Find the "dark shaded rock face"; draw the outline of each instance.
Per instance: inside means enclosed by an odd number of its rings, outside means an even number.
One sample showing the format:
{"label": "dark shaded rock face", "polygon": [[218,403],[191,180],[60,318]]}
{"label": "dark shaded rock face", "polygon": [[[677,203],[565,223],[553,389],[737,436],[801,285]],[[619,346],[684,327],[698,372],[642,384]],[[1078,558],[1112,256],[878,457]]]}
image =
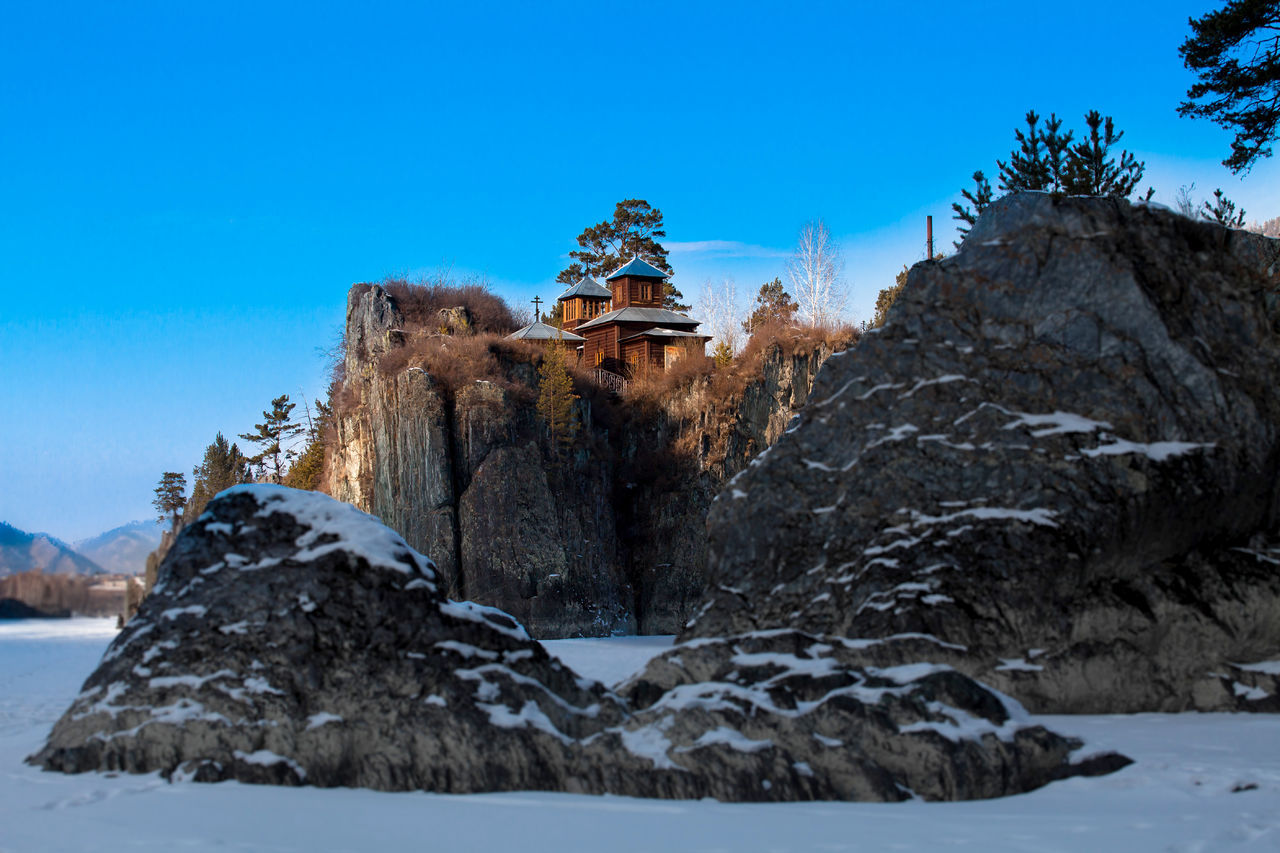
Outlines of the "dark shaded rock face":
{"label": "dark shaded rock face", "polygon": [[718,500],[709,517],[711,593],[683,639],[789,627],[861,640],[925,634],[945,644],[927,654],[906,648],[890,660],[945,662],[1043,712],[1109,712],[1238,709],[1279,710],[1280,643],[1280,537],[1276,537],[1280,409],[1280,349],[1273,295],[1280,283],[1278,242],[1121,201],[1025,195],[1004,198],[984,214],[956,257],[916,266],[884,329],[824,366],[798,425],[752,464]]}
{"label": "dark shaded rock face", "polygon": [[1062,776],[1104,771],[1126,762],[1116,755],[1072,765],[1068,754],[1081,745],[1023,721],[1020,707],[943,665],[884,667],[885,647],[933,642],[919,638],[853,643],[786,631],[692,643],[676,648],[616,692],[577,676],[551,656],[505,613],[443,597],[432,564],[371,517],[321,495],[268,486],[240,486],[223,493],[183,532],[161,566],[159,581],[32,761],[50,770],[160,772],[197,780],[462,792],[534,789],[681,798],[711,796],[728,800],[971,798],[1020,792]]}

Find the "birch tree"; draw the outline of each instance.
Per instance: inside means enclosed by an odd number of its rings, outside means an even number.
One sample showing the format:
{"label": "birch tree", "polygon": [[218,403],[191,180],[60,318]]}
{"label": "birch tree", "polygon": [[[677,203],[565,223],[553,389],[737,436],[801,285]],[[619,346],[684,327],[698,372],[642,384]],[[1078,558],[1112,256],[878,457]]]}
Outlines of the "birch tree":
{"label": "birch tree", "polygon": [[725,344],[731,353],[736,353],[739,348],[743,312],[741,308],[737,286],[732,278],[724,277],[718,284],[709,277],[703,282],[698,300],[700,313],[704,319],[703,324],[715,340],[717,345]]}
{"label": "birch tree", "polygon": [[841,251],[832,239],[828,229],[822,220],[814,220],[802,228],[797,246],[786,266],[791,292],[799,305],[799,318],[804,324],[816,327],[834,324],[842,315],[847,299],[847,288],[843,277],[844,261]]}

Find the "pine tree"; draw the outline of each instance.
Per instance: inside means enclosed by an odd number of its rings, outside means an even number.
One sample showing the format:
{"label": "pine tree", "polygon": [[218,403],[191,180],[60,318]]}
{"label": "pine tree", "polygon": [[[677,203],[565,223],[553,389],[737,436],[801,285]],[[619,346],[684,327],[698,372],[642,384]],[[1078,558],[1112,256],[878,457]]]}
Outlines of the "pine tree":
{"label": "pine tree", "polygon": [[326,453],[325,436],[332,423],[333,414],[332,407],[319,400],[314,403],[316,411],[314,417],[304,399],[304,410],[307,420],[306,427],[307,445],[285,475],[283,482],[288,487],[311,491],[320,489]]}
{"label": "pine tree", "polygon": [[249,461],[260,466],[273,482],[280,482],[288,462],[297,455],[295,450],[285,444],[303,432],[304,426],[293,421],[290,413],[296,406],[290,402],[287,394],[272,400],[272,410],[263,412],[264,423],[254,425],[256,433],[240,434],[239,437],[260,446],[260,452]]}
{"label": "pine tree", "polygon": [[[557,282],[573,284],[585,275],[606,276],[635,256],[671,275],[672,270],[667,260],[668,252],[655,238],[665,237],[662,212],[643,199],[626,199],[616,204],[613,218],[586,228],[577,238],[579,249],[569,252],[574,261],[557,275]],[[691,306],[682,303],[683,296],[668,279],[663,286],[663,308],[678,312],[687,312]]]}
{"label": "pine tree", "polygon": [[712,358],[714,364],[716,368],[725,368],[732,364],[734,355],[732,348],[727,341],[720,340],[713,349]]}
{"label": "pine tree", "polygon": [[206,447],[201,463],[193,469],[193,482],[191,496],[183,516],[194,519],[201,513],[216,494],[234,485],[249,482],[249,459],[244,456],[236,444],[230,442],[219,432],[212,443]]}
{"label": "pine tree", "polygon": [[1038,129],[1039,116],[1032,109],[1024,116],[1028,127],[1026,133],[1015,128],[1015,136],[1020,148],[1011,153],[1009,162],[997,161],[1000,178],[1000,189],[1006,193],[1021,191],[1042,191],[1049,188],[1053,179],[1044,144],[1043,132]]}
{"label": "pine tree", "polygon": [[1124,137],[1123,131],[1116,132],[1112,116],[1103,117],[1097,110],[1091,110],[1085,118],[1089,136],[1069,148],[1062,171],[1061,190],[1067,195],[1127,197],[1136,190],[1146,166],[1130,153],[1122,150],[1119,163],[1110,155],[1110,149]]}
{"label": "pine tree", "polygon": [[1187,99],[1178,108],[1179,115],[1212,120],[1221,127],[1236,131],[1231,155],[1221,162],[1235,173],[1248,172],[1259,159],[1272,156],[1271,143],[1280,131],[1280,4],[1274,0],[1229,0],[1222,9],[1188,20],[1193,32],[1178,49],[1186,67],[1200,76],[1187,92]]}
{"label": "pine tree", "polygon": [[[1116,130],[1112,118],[1092,109],[1084,118],[1089,131],[1087,138],[1073,144],[1074,133],[1061,131],[1062,122],[1053,113],[1039,130],[1040,117],[1033,110],[1026,113],[1027,130],[1015,129],[1015,138],[1018,144],[1007,162],[998,160],[1001,193],[1032,190],[1071,195],[1128,197],[1136,190],[1146,166],[1128,151],[1122,151],[1118,164],[1110,151],[1124,135]],[[983,172],[978,170],[973,176],[975,190],[961,190],[962,197],[973,207],[953,202],[954,219],[965,224],[958,228],[961,239],[954,244],[958,249],[979,216],[994,199],[990,186]],[[1149,188],[1144,198],[1149,201],[1155,191]]]}
{"label": "pine tree", "polygon": [[1045,162],[1051,184],[1044,189],[1060,193],[1062,187],[1062,179],[1066,161],[1074,135],[1071,131],[1061,132],[1062,120],[1058,118],[1055,113],[1051,113],[1050,119],[1046,121],[1044,130],[1039,133],[1045,150]]}
{"label": "pine tree", "polygon": [[1227,198],[1219,187],[1214,193],[1215,201],[1211,205],[1207,200],[1203,204],[1203,209],[1202,217],[1207,220],[1212,220],[1228,228],[1241,229],[1245,227],[1245,210],[1241,209],[1237,211],[1235,203]]}
{"label": "pine tree", "polygon": [[953,203],[954,219],[965,223],[965,227],[958,227],[961,239],[953,244],[958,248],[980,215],[993,200],[991,187],[983,172],[979,170],[973,174],[972,179],[976,185],[974,191],[962,190],[961,194],[973,207],[962,206],[958,203]]}
{"label": "pine tree", "polygon": [[760,287],[752,313],[742,324],[743,331],[749,335],[754,333],[757,328],[770,323],[790,324],[799,308],[798,304],[785,289],[779,276]]}
{"label": "pine tree", "polygon": [[171,523],[171,529],[176,531],[182,518],[182,511],[186,502],[186,480],[184,474],[176,472],[164,472],[155,491],[155,497],[152,503],[158,513],[158,520],[162,523],[168,519]]}
{"label": "pine tree", "polygon": [[539,369],[539,395],[537,407],[546,427],[553,452],[558,456],[570,450],[579,425],[573,417],[573,403],[579,396],[573,393],[573,385],[565,364],[565,347],[559,343],[553,343],[547,346]]}

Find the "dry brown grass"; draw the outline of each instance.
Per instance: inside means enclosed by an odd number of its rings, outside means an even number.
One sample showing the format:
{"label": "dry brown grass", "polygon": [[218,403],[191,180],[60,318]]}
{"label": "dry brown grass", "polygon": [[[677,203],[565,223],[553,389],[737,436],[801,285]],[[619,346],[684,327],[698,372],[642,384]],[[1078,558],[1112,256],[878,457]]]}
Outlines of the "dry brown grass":
{"label": "dry brown grass", "polygon": [[380,284],[395,301],[405,321],[406,331],[419,328],[427,328],[438,332],[438,311],[463,306],[469,311],[473,330],[478,333],[508,334],[519,328],[512,311],[504,300],[479,283],[456,283],[445,281],[413,283],[403,279],[387,279]]}
{"label": "dry brown grass", "polygon": [[437,380],[451,393],[478,380],[489,381],[523,397],[531,393],[528,385],[512,378],[513,367],[520,364],[536,365],[541,357],[541,347],[521,341],[512,341],[500,334],[490,333],[450,336],[419,329],[406,333],[405,344],[386,353],[378,362],[379,370],[385,375],[393,375],[410,368],[420,368]]}
{"label": "dry brown grass", "polygon": [[766,357],[774,350],[786,358],[802,352],[811,352],[824,345],[835,353],[856,344],[861,332],[854,326],[826,327],[796,327],[780,323],[768,323],[757,328],[742,351],[725,367],[717,368],[711,358],[696,354],[683,359],[667,372],[651,371],[633,377],[628,389],[628,400],[640,404],[658,403],[699,384],[711,400],[718,403],[727,403],[750,383],[761,377]]}

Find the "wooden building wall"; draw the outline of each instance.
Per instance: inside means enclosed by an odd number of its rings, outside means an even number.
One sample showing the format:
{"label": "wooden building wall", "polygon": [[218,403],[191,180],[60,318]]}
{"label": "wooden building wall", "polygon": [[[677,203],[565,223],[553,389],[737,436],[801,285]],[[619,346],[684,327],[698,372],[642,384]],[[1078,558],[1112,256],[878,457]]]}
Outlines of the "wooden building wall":
{"label": "wooden building wall", "polygon": [[617,309],[630,306],[643,307],[662,307],[662,280],[653,278],[640,278],[632,276],[623,276],[609,283],[613,292],[613,308]]}

